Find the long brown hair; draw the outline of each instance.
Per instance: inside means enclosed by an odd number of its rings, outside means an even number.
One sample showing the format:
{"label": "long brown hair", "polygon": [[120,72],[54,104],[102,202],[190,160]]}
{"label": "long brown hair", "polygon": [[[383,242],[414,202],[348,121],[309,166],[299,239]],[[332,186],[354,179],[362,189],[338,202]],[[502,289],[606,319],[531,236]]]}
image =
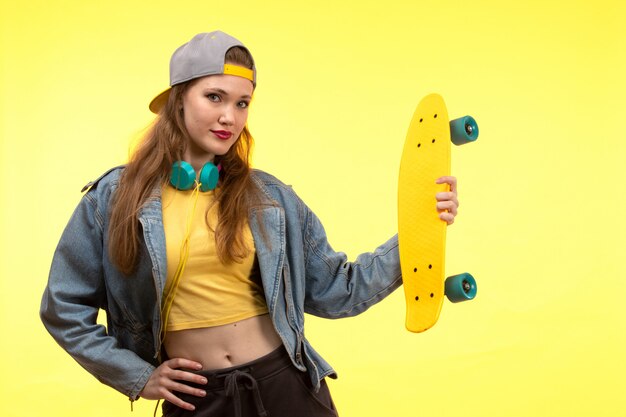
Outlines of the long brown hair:
{"label": "long brown hair", "polygon": [[[172,164],[181,159],[189,138],[181,109],[182,97],[192,81],[172,87],[166,104],[160,111],[153,124],[134,151],[120,179],[120,183],[113,199],[109,230],[109,243],[108,247],[111,260],[123,273],[130,274],[135,270],[142,238],[138,215],[141,208],[150,197],[154,188],[167,184]],[[215,194],[218,205],[218,223],[215,229],[216,248],[220,260],[225,263],[242,260],[252,248],[246,247],[243,237],[243,231],[250,209],[260,202],[260,194],[250,177],[250,157],[253,145],[253,139],[246,125],[239,138],[226,154],[215,157],[215,163],[221,163],[223,168],[220,177],[220,182]],[[253,61],[246,49],[234,47],[227,52],[225,61],[252,69]]]}

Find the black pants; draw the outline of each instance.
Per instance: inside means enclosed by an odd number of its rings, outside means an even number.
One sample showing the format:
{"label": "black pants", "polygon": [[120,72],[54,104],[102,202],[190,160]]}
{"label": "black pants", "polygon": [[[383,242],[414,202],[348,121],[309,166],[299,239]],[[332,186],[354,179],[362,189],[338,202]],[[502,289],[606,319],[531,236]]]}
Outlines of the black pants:
{"label": "black pants", "polygon": [[321,380],[321,387],[317,394],[312,386],[308,373],[300,371],[294,367],[286,351],[282,347],[269,354],[252,362],[240,366],[213,371],[199,371],[194,373],[207,377],[208,382],[205,386],[187,382],[183,383],[205,390],[207,394],[204,398],[181,393],[176,393],[179,398],[196,406],[196,411],[188,411],[165,401],[162,408],[164,417],[249,417],[337,417],[337,413],[325,380]]}

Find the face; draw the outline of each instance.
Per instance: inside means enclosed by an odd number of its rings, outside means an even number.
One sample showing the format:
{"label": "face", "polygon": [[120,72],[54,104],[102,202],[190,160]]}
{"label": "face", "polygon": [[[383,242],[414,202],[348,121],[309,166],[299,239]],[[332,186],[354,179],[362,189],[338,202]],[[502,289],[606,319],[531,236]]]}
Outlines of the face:
{"label": "face", "polygon": [[247,121],[248,109],[253,91],[252,82],[244,78],[231,75],[212,75],[195,80],[187,89],[182,98],[182,105],[185,125],[190,137],[190,141],[184,153],[184,159],[192,165],[197,172],[207,162],[213,162],[215,155],[225,155],[237,140]]}

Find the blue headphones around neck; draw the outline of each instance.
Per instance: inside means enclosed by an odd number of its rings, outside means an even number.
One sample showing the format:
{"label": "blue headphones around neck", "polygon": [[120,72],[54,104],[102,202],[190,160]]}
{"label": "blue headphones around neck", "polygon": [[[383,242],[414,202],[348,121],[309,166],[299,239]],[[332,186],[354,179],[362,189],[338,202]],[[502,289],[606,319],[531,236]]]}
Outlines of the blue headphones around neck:
{"label": "blue headphones around neck", "polygon": [[[191,164],[184,161],[177,161],[172,166],[170,178],[170,184],[176,189],[185,191],[193,189],[196,181],[196,173]],[[219,178],[220,165],[217,166],[211,162],[207,162],[201,169],[198,178],[199,183],[201,184],[200,189],[203,192],[211,191],[216,188]]]}

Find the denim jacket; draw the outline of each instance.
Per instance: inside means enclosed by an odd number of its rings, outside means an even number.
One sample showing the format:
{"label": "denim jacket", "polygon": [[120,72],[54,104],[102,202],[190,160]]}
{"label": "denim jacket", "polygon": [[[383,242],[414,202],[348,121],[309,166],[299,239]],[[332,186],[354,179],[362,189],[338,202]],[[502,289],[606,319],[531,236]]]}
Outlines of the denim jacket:
{"label": "denim jacket", "polygon": [[[139,213],[143,236],[138,266],[131,276],[124,275],[110,262],[108,251],[108,227],[111,197],[118,185],[122,167],[111,169],[92,184],[77,207],[64,231],[54,255],[48,281],[41,304],[40,316],[47,329],[59,344],[83,367],[101,381],[135,400],[158,363],[160,318],[160,309],[166,277],[166,251],[159,186],[154,190]],[[304,332],[304,313],[329,318],[340,318],[359,314],[385,297],[401,285],[397,235],[372,252],[360,255],[354,262],[348,262],[345,254],[333,250],[329,244],[322,224],[291,188],[268,174],[254,169],[252,177],[265,199],[264,205],[250,213],[249,222],[254,241],[270,317],[295,367],[302,371],[308,371],[315,387],[319,389],[319,380],[327,376],[335,376],[334,369],[309,345]],[[100,308],[107,312],[107,327],[96,323]]]}

